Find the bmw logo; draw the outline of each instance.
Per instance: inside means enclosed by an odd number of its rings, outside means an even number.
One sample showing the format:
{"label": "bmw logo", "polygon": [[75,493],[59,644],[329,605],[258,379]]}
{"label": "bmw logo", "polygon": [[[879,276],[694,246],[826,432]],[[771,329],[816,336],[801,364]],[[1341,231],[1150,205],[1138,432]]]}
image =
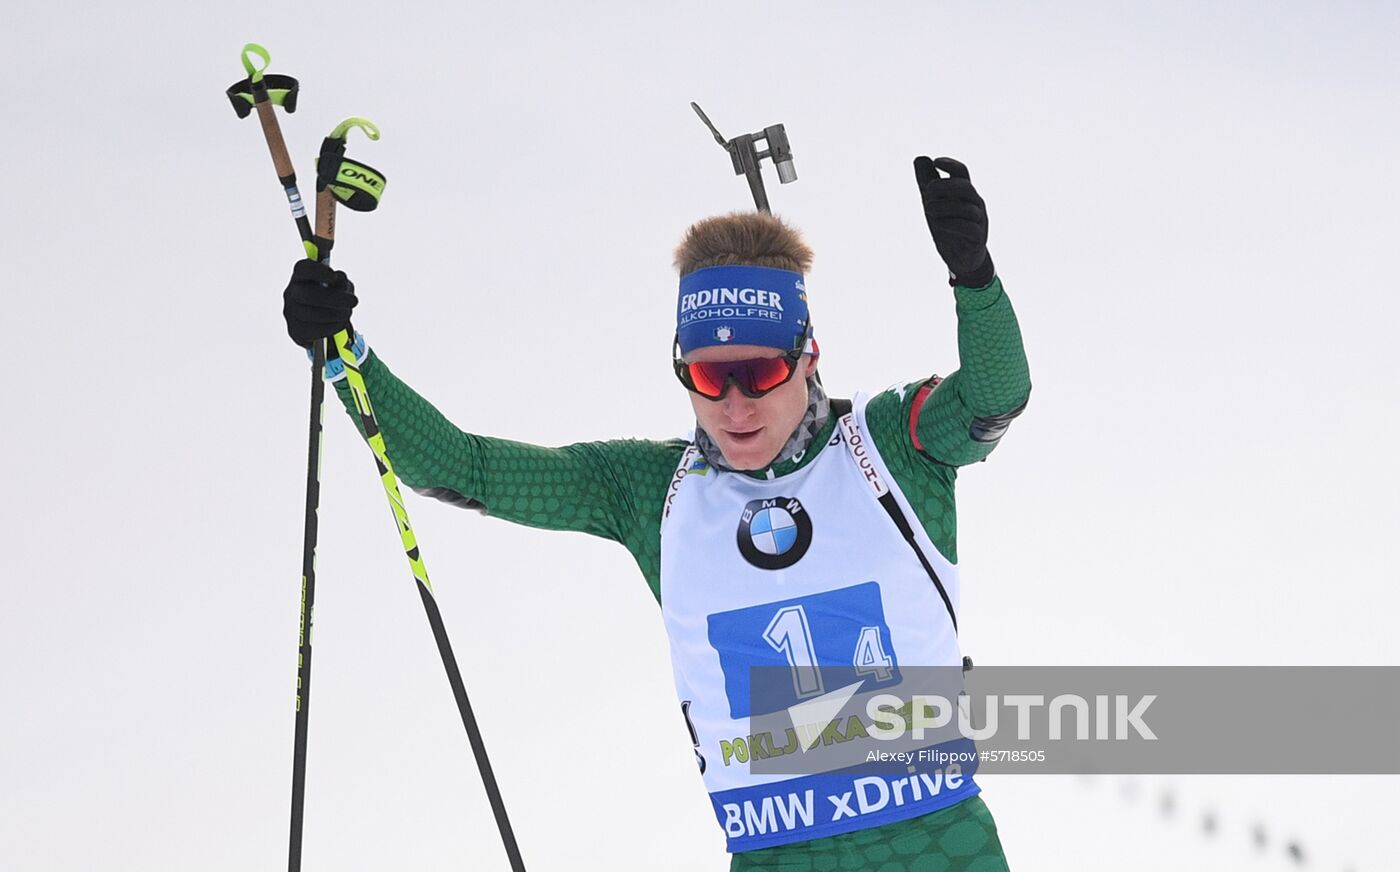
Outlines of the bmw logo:
{"label": "bmw logo", "polygon": [[804,556],[810,545],[812,537],[811,519],[802,504],[796,498],[778,497],[749,501],[742,512],[737,532],[737,542],[740,552],[749,563],[761,569],[782,569],[793,565]]}

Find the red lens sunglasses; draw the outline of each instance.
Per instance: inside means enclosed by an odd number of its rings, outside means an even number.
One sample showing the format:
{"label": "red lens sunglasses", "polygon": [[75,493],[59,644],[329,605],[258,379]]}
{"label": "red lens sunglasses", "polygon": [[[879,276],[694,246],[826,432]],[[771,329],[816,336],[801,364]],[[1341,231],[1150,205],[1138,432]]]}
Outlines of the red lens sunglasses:
{"label": "red lens sunglasses", "polygon": [[756,358],[732,361],[686,362],[680,352],[678,336],[673,343],[673,364],[677,377],[687,389],[711,400],[719,401],[731,380],[745,396],[757,399],[786,383],[797,373],[799,362],[811,336],[810,324],[797,347],[778,357]]}

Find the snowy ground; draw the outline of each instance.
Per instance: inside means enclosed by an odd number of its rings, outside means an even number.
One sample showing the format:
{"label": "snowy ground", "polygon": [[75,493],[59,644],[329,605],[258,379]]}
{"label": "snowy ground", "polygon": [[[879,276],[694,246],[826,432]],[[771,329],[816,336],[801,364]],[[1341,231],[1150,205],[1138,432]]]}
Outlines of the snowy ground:
{"label": "snowy ground", "polygon": [[[909,160],[922,152],[963,158],[990,205],[992,250],[1023,324],[1036,391],[993,459],[959,479],[966,643],[980,664],[1397,664],[1400,370],[1396,363],[1397,122],[1399,12],[1389,3],[998,4],[991,12],[965,4],[496,4],[437,8],[352,2],[249,7],[139,2],[99,8],[7,3],[3,214],[4,438],[11,495],[0,509],[0,868],[20,870],[278,869],[285,853],[304,465],[305,361],[284,336],[278,296],[298,250],[255,121],[237,122],[223,96],[247,39],[269,46],[275,70],[302,78],[302,109],[284,123],[304,179],[318,140],[348,114],[372,117],[385,138],[351,147],[390,179],[379,213],[342,216],[336,258],[360,290],[356,323],[395,370],[465,428],[542,443],[683,433],[689,409],[667,366],[674,284],[668,252],[692,219],[747,205],[747,192],[686,105],[697,99],[727,135],[785,122],[800,181],[770,192],[777,210],[806,230],[818,254],[809,282],[828,388],[839,395],[957,366],[952,302],[918,208]],[[410,497],[411,514],[530,868],[724,869],[724,856],[676,709],[657,608],[620,547],[517,528]],[[459,722],[365,448],[336,407],[327,416],[305,869],[505,869]],[[1016,870],[1393,870],[1400,777],[985,777],[985,792]],[[602,390],[570,391],[563,371],[598,372]]]}

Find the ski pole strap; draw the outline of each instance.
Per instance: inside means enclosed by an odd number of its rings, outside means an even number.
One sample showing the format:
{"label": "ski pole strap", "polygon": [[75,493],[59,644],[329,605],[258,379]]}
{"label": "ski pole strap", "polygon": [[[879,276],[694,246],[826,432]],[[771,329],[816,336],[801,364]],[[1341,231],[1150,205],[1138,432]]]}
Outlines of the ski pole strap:
{"label": "ski pole strap", "polygon": [[[283,75],[269,75],[264,73],[270,62],[270,53],[261,45],[250,43],[244,46],[241,59],[248,77],[235,83],[225,91],[239,119],[247,116],[257,103],[267,101],[282,107],[290,114],[295,111],[299,85],[295,78]],[[261,61],[260,65],[254,62],[253,57]]]}
{"label": "ski pole strap", "polygon": [[329,190],[339,203],[355,211],[367,212],[372,211],[377,207],[385,185],[385,179],[382,173],[367,165],[349,158],[341,157],[338,162],[317,160],[318,177],[317,190]]}
{"label": "ski pole strap", "polygon": [[288,112],[295,112],[299,86],[298,81],[293,77],[277,74],[263,75],[257,84],[248,79],[243,79],[229,87],[226,92],[234,110],[239,118],[247,117],[252,111],[256,103],[265,100],[282,107]]}
{"label": "ski pole strap", "polygon": [[329,190],[339,203],[355,211],[365,212],[374,210],[378,205],[386,183],[384,175],[368,165],[345,157],[346,135],[351,127],[361,128],[371,140],[379,139],[379,129],[365,118],[348,118],[335,128],[323,142],[316,164],[317,170],[316,188],[318,192]]}

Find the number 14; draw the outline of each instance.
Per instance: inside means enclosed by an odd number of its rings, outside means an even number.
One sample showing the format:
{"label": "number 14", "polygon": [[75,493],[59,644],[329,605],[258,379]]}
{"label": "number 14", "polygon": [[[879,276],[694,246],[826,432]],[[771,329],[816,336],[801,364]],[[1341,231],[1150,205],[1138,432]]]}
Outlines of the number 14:
{"label": "number 14", "polygon": [[[821,673],[818,665],[809,621],[801,604],[784,607],[778,611],[764,632],[764,639],[773,649],[783,654],[792,670],[793,687],[798,698],[803,699],[821,695],[825,692]],[[879,628],[875,626],[861,627],[851,663],[860,676],[873,675],[877,682],[888,681],[893,675],[893,661],[885,652]]]}

